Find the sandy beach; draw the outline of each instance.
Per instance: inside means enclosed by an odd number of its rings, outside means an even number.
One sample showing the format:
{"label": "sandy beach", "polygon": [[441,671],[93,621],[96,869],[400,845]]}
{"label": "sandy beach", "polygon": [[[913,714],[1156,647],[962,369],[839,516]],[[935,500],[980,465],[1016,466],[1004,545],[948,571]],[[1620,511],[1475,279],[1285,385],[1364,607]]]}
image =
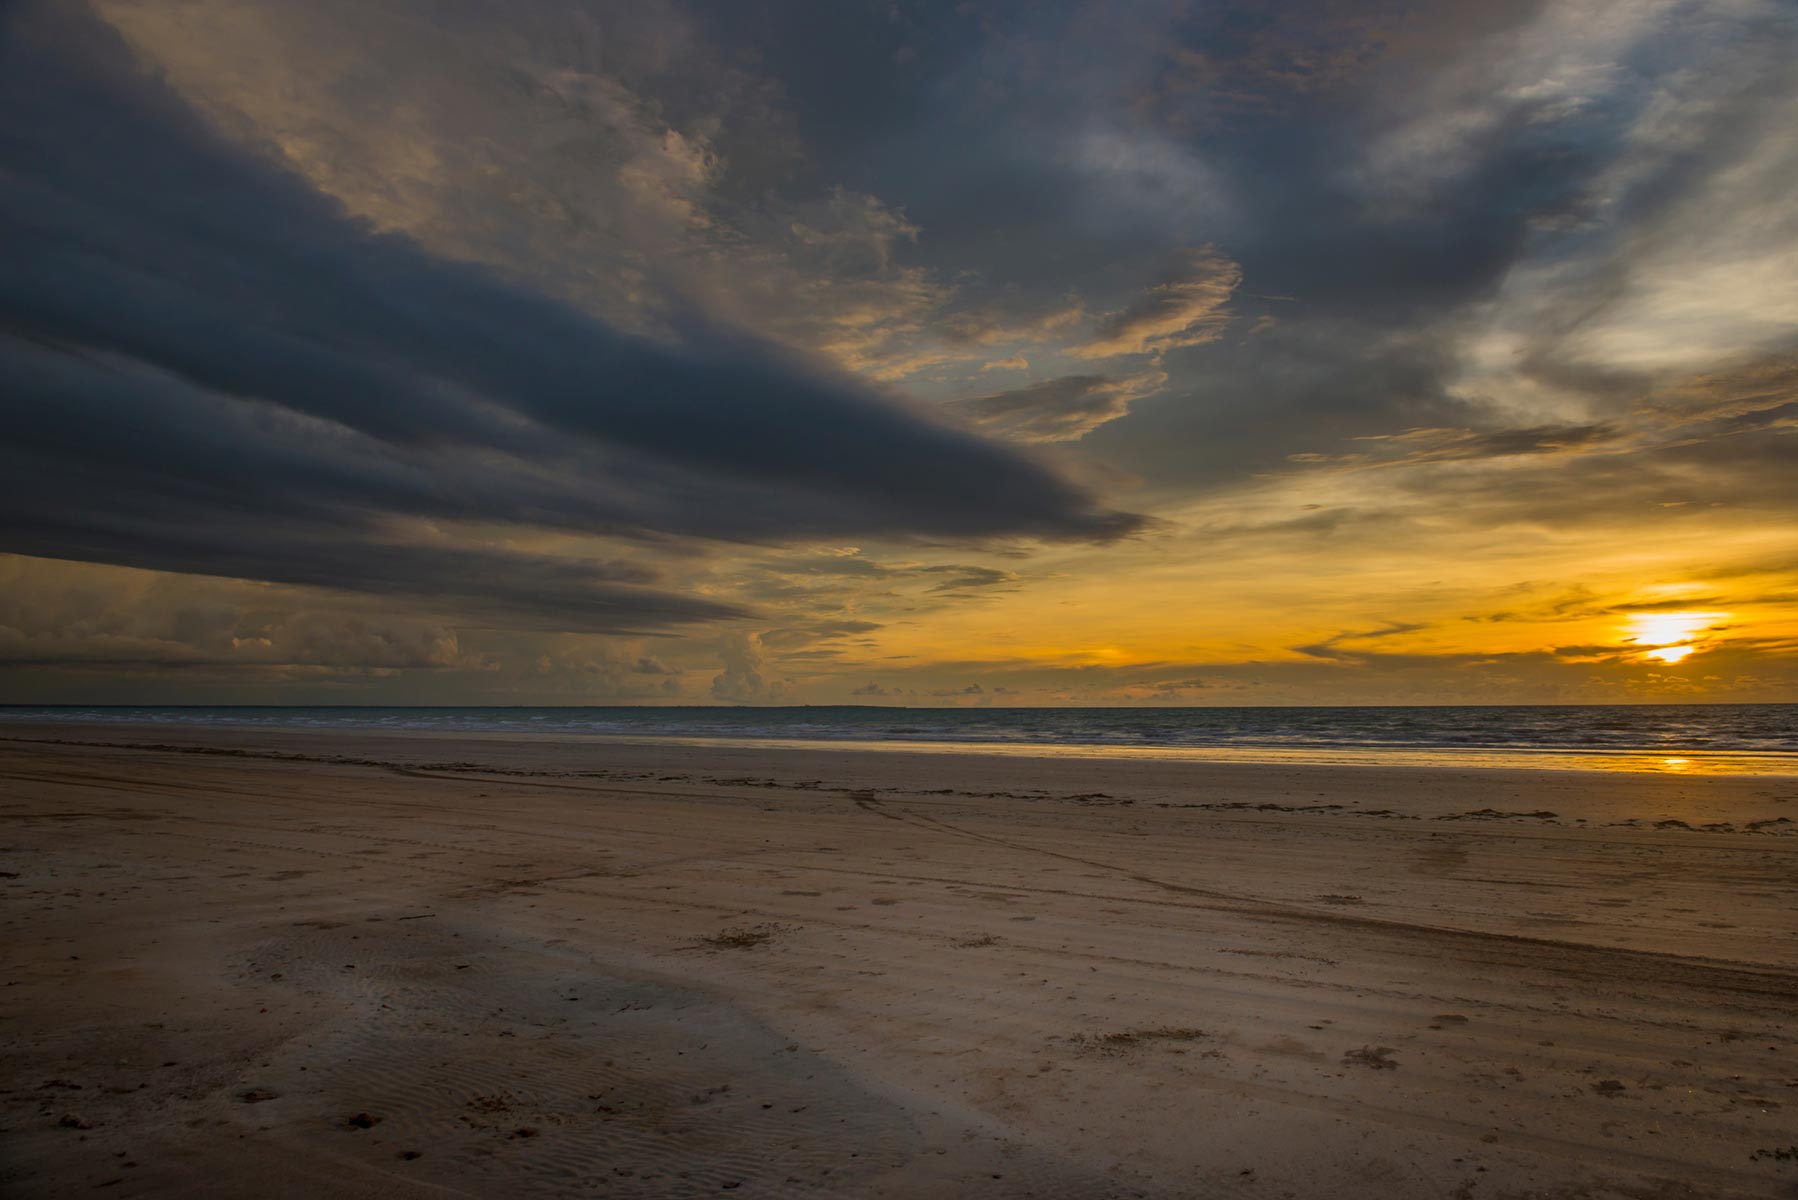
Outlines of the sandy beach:
{"label": "sandy beach", "polygon": [[0,891],[6,952],[0,1190],[11,1196],[712,1196],[1675,1198],[1798,1196],[1798,778],[1166,762],[614,744],[547,737],[10,725],[0,732]]}

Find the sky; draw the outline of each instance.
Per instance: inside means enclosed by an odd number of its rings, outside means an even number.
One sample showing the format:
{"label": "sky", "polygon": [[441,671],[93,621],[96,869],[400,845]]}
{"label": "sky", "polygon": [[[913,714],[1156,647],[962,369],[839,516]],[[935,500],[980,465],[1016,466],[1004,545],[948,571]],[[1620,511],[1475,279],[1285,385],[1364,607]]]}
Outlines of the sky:
{"label": "sky", "polygon": [[1292,0],[879,0],[7,0],[0,11],[0,703],[1203,705],[1798,702],[1798,10],[1784,0]]}

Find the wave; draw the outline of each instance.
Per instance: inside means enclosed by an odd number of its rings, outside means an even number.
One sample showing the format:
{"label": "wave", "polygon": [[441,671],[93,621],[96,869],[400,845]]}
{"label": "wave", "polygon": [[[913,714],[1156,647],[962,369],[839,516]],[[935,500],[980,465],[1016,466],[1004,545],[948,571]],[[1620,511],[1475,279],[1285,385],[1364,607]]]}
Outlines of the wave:
{"label": "wave", "polygon": [[1728,705],[1141,708],[911,708],[844,706],[760,708],[674,707],[392,707],[0,706],[0,720],[270,727],[301,729],[381,729],[484,733],[538,733],[619,737],[1033,745],[1049,747],[1140,747],[1291,750],[1535,751],[1798,754],[1798,704]]}

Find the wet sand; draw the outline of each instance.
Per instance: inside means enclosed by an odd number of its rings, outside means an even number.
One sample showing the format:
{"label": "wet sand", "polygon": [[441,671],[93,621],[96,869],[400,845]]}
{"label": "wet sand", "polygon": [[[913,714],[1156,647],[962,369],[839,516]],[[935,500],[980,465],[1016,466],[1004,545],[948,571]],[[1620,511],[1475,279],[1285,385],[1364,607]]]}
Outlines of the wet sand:
{"label": "wet sand", "polygon": [[1579,772],[1321,767],[610,744],[548,738],[29,726],[0,728],[0,927],[8,956],[0,1028],[0,1192],[10,1196],[833,1196],[1650,1198],[1798,1196],[1798,779]]}

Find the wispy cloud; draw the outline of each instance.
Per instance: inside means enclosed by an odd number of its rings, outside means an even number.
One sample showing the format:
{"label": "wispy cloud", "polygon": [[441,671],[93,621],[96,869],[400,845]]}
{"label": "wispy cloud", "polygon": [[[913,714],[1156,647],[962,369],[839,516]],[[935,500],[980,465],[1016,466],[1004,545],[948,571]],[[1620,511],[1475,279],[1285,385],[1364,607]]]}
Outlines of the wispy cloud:
{"label": "wispy cloud", "polygon": [[1132,402],[1159,389],[1168,377],[1158,370],[1126,376],[1072,375],[959,402],[956,409],[981,426],[1016,440],[1027,442],[1062,442],[1078,440],[1098,427],[1128,414]]}
{"label": "wispy cloud", "polygon": [[1216,340],[1231,317],[1226,306],[1242,278],[1241,267],[1208,248],[1185,255],[1178,267],[1131,304],[1103,319],[1093,336],[1071,348],[1070,353],[1082,359],[1098,359],[1169,350]]}

